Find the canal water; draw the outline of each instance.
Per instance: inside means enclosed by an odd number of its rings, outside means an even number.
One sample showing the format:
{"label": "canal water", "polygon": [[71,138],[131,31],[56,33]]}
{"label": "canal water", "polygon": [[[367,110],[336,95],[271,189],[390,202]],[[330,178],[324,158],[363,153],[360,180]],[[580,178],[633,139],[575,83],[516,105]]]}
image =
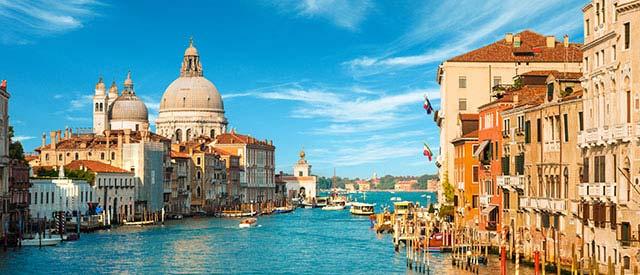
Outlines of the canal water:
{"label": "canal water", "polygon": [[[248,229],[238,229],[238,220],[213,218],[187,219],[180,221],[169,221],[163,226],[136,228],[119,228],[114,230],[81,235],[81,240],[47,248],[27,247],[14,251],[0,252],[0,274],[70,274],[116,273],[143,274],[174,273],[191,274],[195,273],[254,274],[402,274],[407,273],[404,254],[394,252],[390,235],[378,235],[370,229],[369,218],[350,215],[348,211],[323,211],[319,209],[298,209],[292,213],[258,217],[259,227]],[[428,194],[419,192],[403,193],[371,192],[366,195],[366,202],[376,203],[377,207],[390,204],[390,197],[398,197],[428,205]],[[452,268],[447,254],[433,254],[431,259],[432,267],[431,274],[465,274],[459,270]],[[491,258],[489,266],[481,269],[480,274],[499,274],[499,264],[497,258]],[[357,201],[363,201],[362,194],[356,194]],[[530,274],[526,269],[520,274]]]}

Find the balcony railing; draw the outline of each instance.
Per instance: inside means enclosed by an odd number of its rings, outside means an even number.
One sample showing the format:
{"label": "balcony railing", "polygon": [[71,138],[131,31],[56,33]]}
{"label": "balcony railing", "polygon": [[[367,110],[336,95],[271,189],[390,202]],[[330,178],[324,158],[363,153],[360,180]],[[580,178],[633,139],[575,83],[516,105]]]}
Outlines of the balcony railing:
{"label": "balcony railing", "polygon": [[523,175],[519,175],[517,176],[512,176],[511,179],[511,186],[517,189],[524,190],[525,182],[525,176]]}
{"label": "balcony railing", "polygon": [[619,141],[628,142],[632,136],[633,134],[633,126],[632,124],[624,123],[626,124],[621,124],[614,126],[613,135],[614,138]]}
{"label": "balcony railing", "polygon": [[519,197],[519,202],[520,208],[530,208],[532,207],[531,203],[531,199],[528,197]]}
{"label": "balcony railing", "polygon": [[545,141],[544,146],[544,152],[559,152],[560,150],[560,142],[556,140],[554,141]]}
{"label": "balcony railing", "polygon": [[465,187],[465,186],[464,182],[458,182],[457,184],[457,188],[462,191],[464,191]]}
{"label": "balcony railing", "polygon": [[490,198],[492,196],[488,195],[481,195],[479,199],[481,207],[482,206],[487,206],[489,204]]}
{"label": "balcony railing", "polygon": [[506,188],[509,187],[510,181],[510,176],[497,176],[496,179],[498,187],[502,188]]}
{"label": "balcony railing", "polygon": [[615,203],[618,203],[617,194],[618,191],[615,183],[580,183],[578,186],[578,192],[579,196],[583,199],[595,199],[608,200]]}

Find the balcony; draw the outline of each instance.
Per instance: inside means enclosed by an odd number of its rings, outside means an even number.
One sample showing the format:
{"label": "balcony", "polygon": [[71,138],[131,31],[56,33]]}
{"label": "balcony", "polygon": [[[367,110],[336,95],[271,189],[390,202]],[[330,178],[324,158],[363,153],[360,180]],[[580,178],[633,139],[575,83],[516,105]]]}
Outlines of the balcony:
{"label": "balcony", "polygon": [[560,142],[556,140],[554,141],[545,141],[544,144],[544,152],[559,152],[560,150]]}
{"label": "balcony", "polygon": [[617,194],[617,189],[615,183],[580,183],[578,186],[578,193],[581,198],[587,200],[593,199],[608,200],[614,203],[618,203]]}
{"label": "balcony", "polygon": [[583,148],[587,147],[588,145],[586,141],[586,133],[583,131],[579,132],[578,131],[578,135],[577,142],[578,146],[582,147]]}
{"label": "balcony", "polygon": [[496,179],[498,187],[503,188],[508,188],[510,185],[510,176],[497,176]]}
{"label": "balcony", "polygon": [[481,195],[479,199],[480,205],[484,207],[488,206],[490,201],[491,195]]}
{"label": "balcony", "polygon": [[464,191],[465,187],[465,186],[464,182],[458,182],[457,185],[458,190],[463,191]]}
{"label": "balcony", "polygon": [[519,202],[520,208],[530,208],[532,207],[531,200],[529,197],[519,197]]}
{"label": "balcony", "polygon": [[632,136],[633,136],[633,125],[628,123],[624,123],[626,124],[621,124],[614,126],[613,132],[613,136],[616,141],[628,142],[630,141]]}
{"label": "balcony", "polygon": [[517,176],[513,176],[511,177],[511,181],[510,183],[512,187],[517,189],[524,190],[525,182],[525,176],[523,175],[519,175]]}

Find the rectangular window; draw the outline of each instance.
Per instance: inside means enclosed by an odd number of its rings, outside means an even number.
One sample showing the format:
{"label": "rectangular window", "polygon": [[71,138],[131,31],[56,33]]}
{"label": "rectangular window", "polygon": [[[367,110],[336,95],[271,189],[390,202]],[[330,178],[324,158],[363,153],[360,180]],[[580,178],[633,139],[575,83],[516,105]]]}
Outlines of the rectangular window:
{"label": "rectangular window", "polygon": [[631,93],[632,92],[628,91],[626,93],[626,121],[627,123],[631,123]]}
{"label": "rectangular window", "polygon": [[585,183],[589,182],[589,163],[590,159],[587,157],[586,156],[583,160],[583,164],[582,177],[581,181]]}
{"label": "rectangular window", "polygon": [[564,141],[567,142],[569,141],[569,137],[568,122],[568,114],[563,114],[564,126]]}
{"label": "rectangular window", "polygon": [[477,195],[473,195],[472,198],[472,208],[478,208],[478,204],[479,196]]}
{"label": "rectangular window", "polygon": [[493,86],[496,86],[501,84],[501,76],[494,76],[493,79]]}
{"label": "rectangular window", "polygon": [[459,88],[466,88],[467,86],[467,81],[466,76],[459,76]]}
{"label": "rectangular window", "polygon": [[530,133],[530,121],[526,121],[525,124],[525,143],[529,143],[531,142]]}
{"label": "rectangular window", "polygon": [[463,111],[467,110],[467,99],[465,98],[460,98],[459,101],[459,111]]}
{"label": "rectangular window", "polygon": [[630,45],[630,23],[628,22],[624,24],[624,47],[625,49],[629,49]]}
{"label": "rectangular window", "polygon": [[547,101],[551,101],[553,100],[554,84],[552,83],[548,83],[547,86]]}
{"label": "rectangular window", "polygon": [[501,158],[502,174],[503,175],[510,175],[510,157],[508,156],[504,156]]}
{"label": "rectangular window", "polygon": [[[617,167],[617,155],[615,154],[613,154],[613,165],[612,170],[613,168],[614,183],[617,183],[617,175],[616,171]],[[614,187],[615,189],[615,186]]]}
{"label": "rectangular window", "polygon": [[37,205],[38,203],[38,193],[36,192],[34,192],[35,197],[34,200],[34,204]]}
{"label": "rectangular window", "polygon": [[583,112],[579,112],[578,114],[579,124],[579,130],[582,131],[584,130],[583,116]]}
{"label": "rectangular window", "polygon": [[612,59],[614,62],[617,58],[616,45],[613,45],[612,48]]}
{"label": "rectangular window", "polygon": [[473,166],[472,169],[472,179],[473,183],[477,183],[479,180],[479,167],[477,166]]}
{"label": "rectangular window", "polygon": [[541,120],[539,117],[536,122],[537,126],[536,124],[537,130],[536,128],[537,134],[537,142],[542,142],[542,127]]}
{"label": "rectangular window", "polygon": [[585,31],[586,35],[590,35],[590,21],[591,20],[587,19],[585,21]]}

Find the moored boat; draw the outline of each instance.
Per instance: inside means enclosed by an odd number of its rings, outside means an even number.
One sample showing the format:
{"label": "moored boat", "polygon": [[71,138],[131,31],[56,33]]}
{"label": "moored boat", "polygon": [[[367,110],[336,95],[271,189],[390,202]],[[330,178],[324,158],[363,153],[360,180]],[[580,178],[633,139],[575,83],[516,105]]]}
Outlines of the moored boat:
{"label": "moored boat", "polygon": [[226,210],[219,214],[220,217],[234,218],[243,217],[251,217],[256,215],[257,213],[256,211],[246,212],[245,212],[238,210]]}
{"label": "moored boat", "polygon": [[409,213],[410,209],[412,209],[414,205],[413,204],[412,202],[406,201],[403,201],[399,202],[395,202],[394,205],[394,213],[396,213],[398,215],[404,215]]}
{"label": "moored boat", "polygon": [[351,206],[350,211],[352,214],[357,215],[370,215],[374,214],[374,204],[365,203],[357,202],[353,202]]}
{"label": "moored boat", "polygon": [[278,207],[274,208],[273,214],[281,214],[293,212],[294,208],[293,206],[286,206],[284,207]]}
{"label": "moored boat", "polygon": [[338,204],[334,204],[332,205],[327,205],[323,207],[322,206],[322,210],[344,210],[346,206]]}
{"label": "moored boat", "polygon": [[245,218],[247,219],[243,219],[239,224],[239,228],[246,228],[255,227],[257,224],[257,219],[255,218]]}
{"label": "moored boat", "polygon": [[328,197],[317,197],[315,207],[321,207],[319,208],[326,206],[328,203]]}
{"label": "moored boat", "polygon": [[59,237],[61,236],[48,236],[50,237],[42,238],[24,239],[21,241],[21,245],[24,246],[53,246],[59,244],[62,240],[63,239]]}

